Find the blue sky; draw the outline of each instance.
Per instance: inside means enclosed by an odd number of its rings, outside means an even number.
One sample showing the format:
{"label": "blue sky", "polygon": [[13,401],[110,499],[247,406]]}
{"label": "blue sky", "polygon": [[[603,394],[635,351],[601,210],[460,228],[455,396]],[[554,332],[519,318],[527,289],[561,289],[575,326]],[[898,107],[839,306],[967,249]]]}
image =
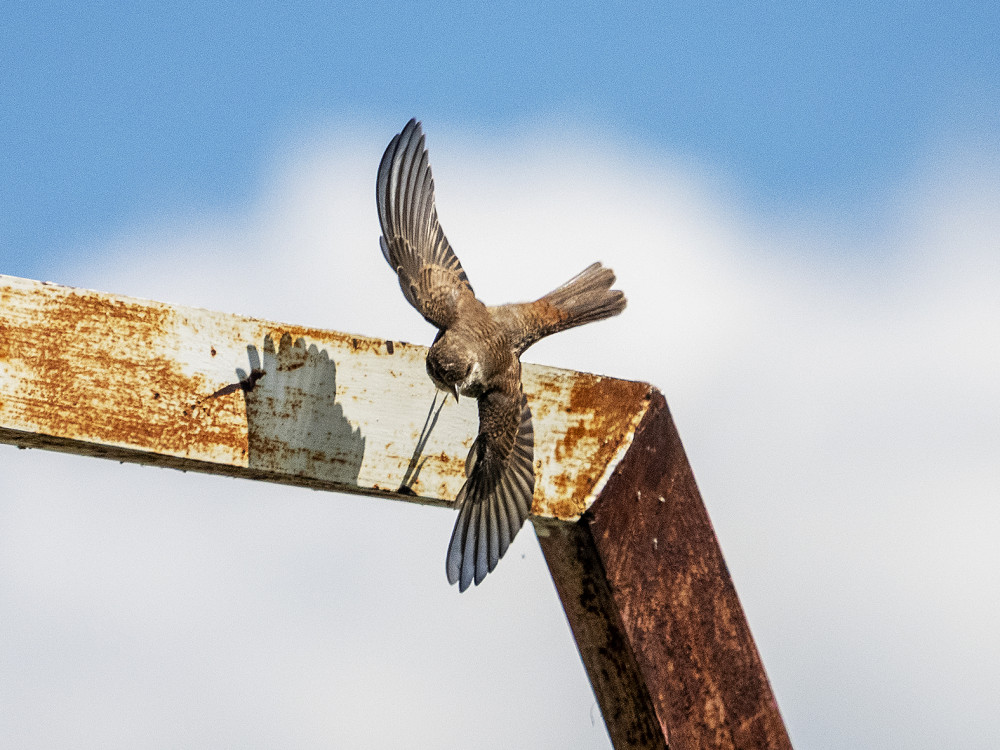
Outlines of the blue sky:
{"label": "blue sky", "polygon": [[0,35],[0,126],[7,166],[0,175],[0,243],[8,271],[33,276],[85,237],[104,234],[151,214],[201,206],[227,206],[247,200],[273,150],[299,130],[353,117],[406,118],[413,114],[473,130],[510,132],[541,119],[606,133],[655,160],[669,153],[723,173],[742,187],[748,201],[775,211],[849,215],[872,222],[874,209],[942,138],[987,139],[999,130],[1000,94],[996,56],[1000,40],[1000,10],[992,3],[711,4],[703,8],[661,3],[633,4],[626,13],[604,3],[548,4],[370,3],[297,3],[294,7],[236,3],[89,6],[17,3],[6,11]]}
{"label": "blue sky", "polygon": [[[595,259],[613,266],[630,301],[625,315],[539,342],[525,360],[653,382],[667,397],[796,747],[997,747],[996,675],[1000,670],[1000,390],[1000,12],[995,3],[635,5],[575,4],[357,3],[66,6],[11,3],[0,26],[0,273],[427,344],[434,333],[404,301],[378,250],[373,177],[390,137],[413,115],[424,120],[442,224],[479,294],[494,303],[544,293]],[[453,512],[0,447],[0,733],[26,747],[493,747],[608,747],[593,698],[530,528],[481,587],[460,596],[444,582],[443,558]]]}

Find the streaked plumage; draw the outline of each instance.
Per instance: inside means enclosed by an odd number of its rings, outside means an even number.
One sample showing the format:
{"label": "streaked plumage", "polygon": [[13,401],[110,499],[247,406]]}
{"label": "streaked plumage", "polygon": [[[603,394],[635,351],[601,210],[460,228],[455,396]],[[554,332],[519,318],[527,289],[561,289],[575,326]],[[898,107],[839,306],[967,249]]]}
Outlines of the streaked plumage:
{"label": "streaked plumage", "polygon": [[461,265],[440,227],[434,202],[433,181],[420,124],[412,119],[387,147],[378,170],[376,197],[382,233],[380,241],[383,254],[397,275],[404,296],[439,332],[427,356],[427,372],[439,389],[479,399],[479,431],[466,462],[466,481],[455,500],[459,513],[448,550],[446,568],[448,580],[464,591],[473,581],[478,585],[496,566],[531,511],[534,484],[532,416],[521,386],[520,355],[532,344],[551,333],[618,314],[626,307],[623,292],[610,290],[615,278],[612,271],[596,263],[536,302],[487,307],[477,299]]}

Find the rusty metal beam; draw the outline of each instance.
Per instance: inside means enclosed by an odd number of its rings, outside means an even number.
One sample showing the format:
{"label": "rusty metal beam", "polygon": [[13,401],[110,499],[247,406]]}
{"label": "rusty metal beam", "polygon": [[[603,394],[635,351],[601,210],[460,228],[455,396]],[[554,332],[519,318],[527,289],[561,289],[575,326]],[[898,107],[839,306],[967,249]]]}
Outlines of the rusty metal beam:
{"label": "rusty metal beam", "polygon": [[[435,504],[450,504],[464,481],[464,460],[479,425],[475,401],[435,403],[435,390],[425,372],[426,348],[401,342],[297,326],[0,276],[0,442],[165,466]],[[552,519],[577,519],[600,490],[647,407],[650,385],[539,366],[525,365],[524,384],[534,416],[536,443],[536,490],[533,514]]]}
{"label": "rusty metal beam", "polygon": [[[0,276],[0,442],[128,461],[428,503],[450,504],[464,480],[464,460],[478,426],[475,403],[440,403],[424,369],[425,347]],[[534,416],[536,489],[532,518],[616,748],[789,748],[789,741],[664,398],[650,385],[526,364],[522,377]]]}
{"label": "rusty metal beam", "polygon": [[631,444],[596,500],[578,523],[536,523],[539,539],[616,748],[665,748],[687,750],[698,748],[786,750],[791,745],[755,645],[664,397],[656,392]]}

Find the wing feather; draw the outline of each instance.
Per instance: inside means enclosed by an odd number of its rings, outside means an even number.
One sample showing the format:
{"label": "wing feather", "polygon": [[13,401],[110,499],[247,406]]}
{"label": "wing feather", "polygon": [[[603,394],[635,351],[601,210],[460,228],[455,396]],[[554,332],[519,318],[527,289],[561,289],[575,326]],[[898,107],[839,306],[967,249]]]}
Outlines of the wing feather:
{"label": "wing feather", "polygon": [[479,584],[496,566],[530,513],[534,487],[533,446],[533,430],[530,410],[525,397],[519,390],[514,394],[491,391],[479,398],[480,430],[466,462],[467,479],[456,499],[459,513],[449,546],[445,571],[451,584],[458,583],[462,592],[473,583]]}
{"label": "wing feather", "polygon": [[381,160],[376,181],[376,198],[382,234],[380,246],[385,259],[397,274],[404,296],[428,321],[442,329],[448,327],[454,319],[458,300],[464,292],[473,293],[468,278],[439,225],[434,200],[434,183],[420,123],[410,120],[401,132],[392,139]]}

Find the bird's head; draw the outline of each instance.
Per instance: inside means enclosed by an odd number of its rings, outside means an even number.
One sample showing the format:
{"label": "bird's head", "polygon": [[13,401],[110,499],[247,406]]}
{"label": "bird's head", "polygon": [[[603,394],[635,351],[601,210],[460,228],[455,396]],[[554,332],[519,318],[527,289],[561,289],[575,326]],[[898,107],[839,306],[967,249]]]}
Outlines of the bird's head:
{"label": "bird's head", "polygon": [[483,386],[481,376],[481,367],[475,354],[468,348],[456,342],[449,341],[447,337],[443,337],[432,346],[427,356],[426,367],[428,374],[437,387],[455,396],[457,401],[459,393],[468,396],[477,397],[482,394]]}

